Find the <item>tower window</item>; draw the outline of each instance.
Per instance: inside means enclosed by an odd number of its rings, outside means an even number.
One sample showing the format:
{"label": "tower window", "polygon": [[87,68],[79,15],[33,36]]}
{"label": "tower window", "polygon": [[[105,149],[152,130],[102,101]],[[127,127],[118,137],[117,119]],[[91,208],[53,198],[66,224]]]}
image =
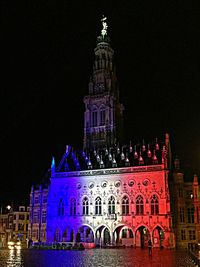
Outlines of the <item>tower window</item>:
{"label": "tower window", "polygon": [[97,126],[97,110],[94,110],[92,113],[92,125],[93,127]]}
{"label": "tower window", "polygon": [[105,109],[101,109],[100,112],[100,125],[105,125]]}

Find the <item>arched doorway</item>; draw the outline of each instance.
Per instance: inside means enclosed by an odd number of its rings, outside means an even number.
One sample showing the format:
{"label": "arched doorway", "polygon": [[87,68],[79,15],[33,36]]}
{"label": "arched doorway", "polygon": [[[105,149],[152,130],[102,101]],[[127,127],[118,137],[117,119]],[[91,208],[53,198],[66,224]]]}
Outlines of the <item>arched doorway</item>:
{"label": "arched doorway", "polygon": [[138,228],[136,232],[135,243],[136,247],[140,247],[142,248],[147,247],[148,243],[148,241],[150,238],[150,233],[148,229],[149,228],[144,227],[146,226],[142,226]]}
{"label": "arched doorway", "polygon": [[72,229],[70,232],[70,237],[69,242],[74,242],[74,231]]}
{"label": "arched doorway", "polygon": [[125,228],[122,228],[121,233],[120,237],[121,236],[122,245],[127,246],[133,246],[134,244],[133,232],[132,229],[131,229],[127,227],[123,227]]}
{"label": "arched doorway", "polygon": [[105,228],[103,232],[103,243],[105,246],[110,244],[111,243],[111,239],[110,232],[108,229],[109,228]]}
{"label": "arched doorway", "polygon": [[54,242],[60,242],[60,231],[57,227],[54,234]]}
{"label": "arched doorway", "polygon": [[153,246],[156,247],[163,247],[164,236],[164,232],[161,227],[157,226],[153,231],[152,235],[153,239]]}
{"label": "arched doorway", "polygon": [[84,225],[80,227],[77,234],[80,233],[80,241],[78,242],[90,243],[94,243],[94,235],[92,229],[88,226]]}

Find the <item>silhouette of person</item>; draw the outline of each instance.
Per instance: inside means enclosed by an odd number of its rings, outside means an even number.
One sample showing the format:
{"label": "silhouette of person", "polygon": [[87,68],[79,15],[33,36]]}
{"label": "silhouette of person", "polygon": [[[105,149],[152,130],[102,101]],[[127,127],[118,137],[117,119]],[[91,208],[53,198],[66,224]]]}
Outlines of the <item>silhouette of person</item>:
{"label": "silhouette of person", "polygon": [[152,242],[150,238],[148,241],[148,247],[149,255],[152,255]]}

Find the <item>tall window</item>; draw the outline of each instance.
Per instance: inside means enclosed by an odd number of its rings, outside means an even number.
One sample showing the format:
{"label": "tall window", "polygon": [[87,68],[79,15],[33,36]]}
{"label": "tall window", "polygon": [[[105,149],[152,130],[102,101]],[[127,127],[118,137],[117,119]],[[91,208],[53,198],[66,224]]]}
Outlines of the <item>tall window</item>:
{"label": "tall window", "polygon": [[151,214],[154,215],[158,214],[159,212],[159,204],[158,199],[156,195],[153,195],[151,199]]}
{"label": "tall window", "polygon": [[64,204],[61,198],[60,200],[58,210],[58,216],[63,216],[64,214]]}
{"label": "tall window", "polygon": [[39,223],[39,215],[37,211],[34,211],[33,216],[33,223]]}
{"label": "tall window", "polygon": [[129,213],[129,200],[127,196],[124,196],[122,200],[122,215],[128,215]]}
{"label": "tall window", "polygon": [[185,229],[182,229],[181,232],[181,240],[186,240],[186,233]]}
{"label": "tall window", "polygon": [[183,223],[185,222],[184,213],[184,208],[182,207],[180,207],[180,222]]}
{"label": "tall window", "polygon": [[97,215],[101,215],[102,213],[102,205],[101,198],[99,197],[97,197],[95,201],[95,214]]}
{"label": "tall window", "polygon": [[195,240],[196,239],[195,230],[189,230],[189,240]]}
{"label": "tall window", "polygon": [[180,187],[178,189],[178,195],[181,199],[183,196],[183,189],[184,188]]}
{"label": "tall window", "polygon": [[42,223],[46,223],[46,210],[43,210],[42,213]]}
{"label": "tall window", "polygon": [[112,196],[111,196],[108,201],[108,214],[115,214],[115,198]]}
{"label": "tall window", "polygon": [[143,198],[140,194],[136,199],[136,214],[138,215],[142,215],[144,212],[144,205]]}
{"label": "tall window", "polygon": [[92,125],[93,127],[97,126],[97,116],[98,112],[97,114],[97,109],[94,109],[92,112]]}
{"label": "tall window", "polygon": [[100,125],[105,125],[105,109],[103,106],[100,110]]}
{"label": "tall window", "polygon": [[188,208],[188,223],[194,223],[194,208]]}
{"label": "tall window", "polygon": [[86,196],[83,200],[83,215],[88,215],[89,213],[89,202],[87,197]]}
{"label": "tall window", "polygon": [[76,199],[74,198],[72,198],[70,202],[70,215],[76,215]]}

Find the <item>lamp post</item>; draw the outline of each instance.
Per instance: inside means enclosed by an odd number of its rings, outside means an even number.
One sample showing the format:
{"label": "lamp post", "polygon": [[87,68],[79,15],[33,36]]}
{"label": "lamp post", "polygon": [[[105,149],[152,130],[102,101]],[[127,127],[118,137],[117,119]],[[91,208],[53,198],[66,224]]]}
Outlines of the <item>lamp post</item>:
{"label": "lamp post", "polygon": [[9,205],[7,205],[6,208],[8,211],[9,213],[11,210],[11,206]]}

